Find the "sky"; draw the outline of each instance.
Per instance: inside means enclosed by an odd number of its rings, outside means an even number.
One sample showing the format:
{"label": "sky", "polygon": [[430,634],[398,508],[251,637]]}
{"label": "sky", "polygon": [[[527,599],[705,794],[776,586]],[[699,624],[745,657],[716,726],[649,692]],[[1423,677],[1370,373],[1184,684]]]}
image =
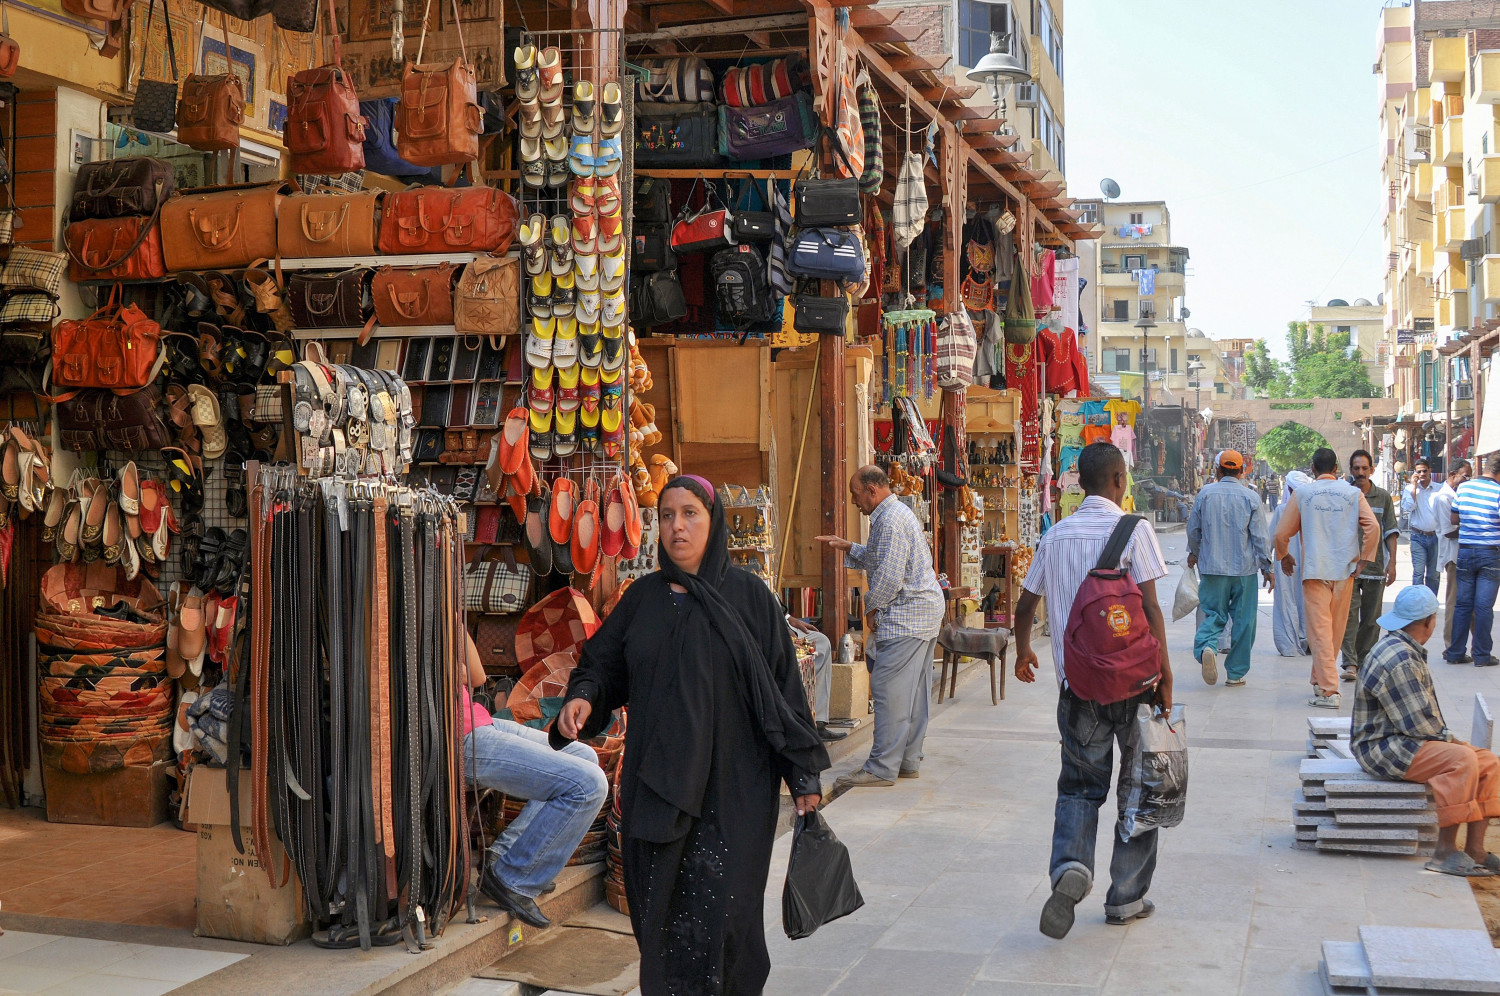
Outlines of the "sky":
{"label": "sky", "polygon": [[1213,338],[1265,338],[1275,354],[1286,356],[1285,323],[1308,317],[1308,300],[1377,298],[1384,273],[1377,82],[1373,73],[1380,0],[1263,0],[1252,5],[1182,0],[1067,0],[1062,4],[1065,53],[1064,102],[1068,195],[1077,198],[1099,197],[1099,181],[1107,176],[1119,182],[1122,200],[1164,200],[1170,212],[1173,243],[1191,249],[1186,296],[1190,324]]}

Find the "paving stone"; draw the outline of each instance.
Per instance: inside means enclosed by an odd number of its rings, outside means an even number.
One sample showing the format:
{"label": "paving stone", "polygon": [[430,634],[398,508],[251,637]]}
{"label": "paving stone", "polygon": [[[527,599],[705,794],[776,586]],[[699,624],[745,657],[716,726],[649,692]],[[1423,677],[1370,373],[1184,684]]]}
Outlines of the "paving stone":
{"label": "paving stone", "polygon": [[1321,800],[1326,798],[1326,793],[1320,782],[1316,784],[1304,784],[1301,791],[1304,799],[1309,800]]}
{"label": "paving stone", "polygon": [[1346,737],[1350,736],[1352,725],[1352,717],[1340,716],[1311,716],[1306,717],[1309,732],[1316,735],[1326,735],[1337,734]]}
{"label": "paving stone", "polygon": [[1373,797],[1352,796],[1339,798],[1335,802],[1330,802],[1330,807],[1337,812],[1358,810],[1363,811],[1423,811],[1429,808],[1428,800],[1424,797]]}
{"label": "paving stone", "polygon": [[1362,925],[1358,930],[1371,970],[1371,983],[1376,987],[1404,987],[1427,990],[1455,990],[1466,993],[1500,993],[1500,960],[1486,931]]}
{"label": "paving stone", "polygon": [[1340,759],[1334,760],[1312,759],[1302,759],[1299,768],[1299,777],[1303,780],[1351,779],[1369,780],[1373,781],[1378,779],[1363,770],[1356,761]]}
{"label": "paving stone", "polygon": [[1353,812],[1345,810],[1335,814],[1338,825],[1407,824],[1419,826],[1437,826],[1437,818],[1434,811],[1412,812]]}
{"label": "paving stone", "polygon": [[1331,741],[1327,749],[1332,754],[1341,758],[1350,759],[1354,757],[1352,749],[1347,741]]}
{"label": "paving stone", "polygon": [[1418,782],[1396,781],[1331,780],[1323,782],[1324,791],[1331,795],[1407,795],[1426,796],[1428,789],[1426,784]]}
{"label": "paving stone", "polygon": [[1294,814],[1322,815],[1330,814],[1334,811],[1328,807],[1327,802],[1320,801],[1316,802],[1296,802],[1292,805]]}
{"label": "paving stone", "polygon": [[1365,985],[1350,986],[1333,983],[1330,979],[1326,962],[1320,961],[1319,968],[1319,975],[1325,996],[1366,996],[1370,991]]}
{"label": "paving stone", "polygon": [[1370,968],[1361,942],[1324,941],[1322,945],[1323,963],[1327,980],[1330,984],[1340,986],[1363,986],[1368,984],[1370,979]]}
{"label": "paving stone", "polygon": [[1384,829],[1369,827],[1354,827],[1322,826],[1317,831],[1319,840],[1344,840],[1365,842],[1390,841],[1407,841],[1416,842],[1418,835],[1415,828],[1393,829]]}
{"label": "paving stone", "polygon": [[1494,721],[1486,701],[1482,693],[1476,693],[1473,713],[1472,728],[1469,743],[1487,749],[1492,749],[1494,726]]}
{"label": "paving stone", "polygon": [[1313,849],[1323,851],[1375,854],[1412,855],[1419,853],[1416,843],[1404,844],[1376,844],[1356,843],[1334,840],[1320,841],[1312,845]]}

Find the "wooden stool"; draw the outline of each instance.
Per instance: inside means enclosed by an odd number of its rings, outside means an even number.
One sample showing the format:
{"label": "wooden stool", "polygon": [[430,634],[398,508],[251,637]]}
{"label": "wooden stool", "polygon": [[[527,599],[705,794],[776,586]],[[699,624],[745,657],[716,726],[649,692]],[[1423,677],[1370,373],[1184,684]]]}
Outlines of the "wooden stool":
{"label": "wooden stool", "polygon": [[[999,700],[1005,698],[1005,658],[1011,633],[1004,629],[979,629],[960,626],[951,621],[944,624],[937,642],[942,651],[940,677],[938,689],[938,704],[944,700],[944,690],[947,686],[946,698],[955,698],[959,659],[965,657],[982,658],[989,663],[992,704],[997,705]],[[999,666],[999,687],[997,696],[996,681],[997,661]]]}

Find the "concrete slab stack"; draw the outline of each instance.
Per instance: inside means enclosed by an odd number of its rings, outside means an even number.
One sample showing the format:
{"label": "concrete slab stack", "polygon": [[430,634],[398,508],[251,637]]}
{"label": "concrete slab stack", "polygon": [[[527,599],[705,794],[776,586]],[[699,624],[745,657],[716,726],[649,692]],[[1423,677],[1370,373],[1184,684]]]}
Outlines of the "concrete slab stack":
{"label": "concrete slab stack", "polygon": [[1500,993],[1500,959],[1486,931],[1378,926],[1361,926],[1357,942],[1324,941],[1319,971],[1325,994],[1337,996],[1466,996],[1483,993]]}
{"label": "concrete slab stack", "polygon": [[1437,824],[1435,809],[1425,784],[1379,779],[1363,771],[1356,760],[1340,757],[1305,758],[1300,765],[1301,797],[1293,804],[1293,820],[1297,848],[1350,853],[1412,855],[1431,853],[1436,840]]}
{"label": "concrete slab stack", "polygon": [[1341,743],[1346,749],[1351,735],[1351,717],[1332,715],[1308,716],[1307,751],[1306,757],[1312,758],[1320,756],[1318,751],[1330,749]]}

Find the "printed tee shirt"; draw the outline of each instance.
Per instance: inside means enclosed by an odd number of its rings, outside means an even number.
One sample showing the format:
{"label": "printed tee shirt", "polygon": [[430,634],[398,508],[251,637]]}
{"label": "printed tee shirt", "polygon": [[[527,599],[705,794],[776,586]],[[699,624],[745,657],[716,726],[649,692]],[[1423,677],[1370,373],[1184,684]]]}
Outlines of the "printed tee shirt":
{"label": "printed tee shirt", "polygon": [[1140,408],[1139,402],[1132,400],[1113,399],[1105,403],[1104,408],[1112,417],[1112,421],[1118,424],[1120,414],[1125,414],[1129,425],[1133,426]]}
{"label": "printed tee shirt", "polygon": [[1453,508],[1460,516],[1458,543],[1462,545],[1500,546],[1500,483],[1489,477],[1478,477],[1463,483],[1459,486]]}

